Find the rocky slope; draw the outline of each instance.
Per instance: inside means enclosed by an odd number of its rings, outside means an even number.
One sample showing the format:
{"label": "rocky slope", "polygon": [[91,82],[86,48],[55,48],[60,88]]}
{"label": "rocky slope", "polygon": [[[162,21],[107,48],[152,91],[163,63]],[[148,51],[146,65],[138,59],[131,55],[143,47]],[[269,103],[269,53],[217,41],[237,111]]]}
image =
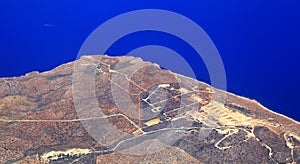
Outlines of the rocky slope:
{"label": "rocky slope", "polygon": [[97,56],[85,56],[76,61],[62,65],[50,71],[42,73],[33,72],[17,78],[0,78],[0,163],[300,163],[300,124],[293,120],[268,110],[255,101],[217,90],[202,82],[162,69],[157,65],[149,63],[133,57],[112,57],[101,55]]}

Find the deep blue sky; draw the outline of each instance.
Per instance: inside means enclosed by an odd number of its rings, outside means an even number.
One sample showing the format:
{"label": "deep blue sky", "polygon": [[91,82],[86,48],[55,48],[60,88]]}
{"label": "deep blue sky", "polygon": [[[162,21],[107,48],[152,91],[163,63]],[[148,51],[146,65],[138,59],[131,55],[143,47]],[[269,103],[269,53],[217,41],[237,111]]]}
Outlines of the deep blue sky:
{"label": "deep blue sky", "polygon": [[[228,90],[237,94],[257,100],[270,109],[289,116],[300,121],[299,103],[300,83],[299,69],[300,49],[300,1],[294,0],[269,0],[265,1],[257,0],[206,1],[202,0],[180,1],[165,1],[159,0],[143,1],[139,0],[117,1],[86,1],[82,0],[72,1],[51,1],[41,0],[31,1],[1,0],[0,5],[0,53],[1,57],[0,64],[0,77],[19,76],[34,70],[43,71],[49,70],[63,63],[75,60],[81,45],[89,34],[103,22],[122,13],[133,10],[150,8],[170,10],[186,16],[196,22],[206,31],[213,41],[221,54],[227,74]],[[208,75],[202,62],[186,44],[170,36],[159,33],[145,33],[133,34],[121,39],[108,51],[111,55],[124,53],[143,45],[157,43],[177,50],[180,54],[184,54],[186,59],[195,71],[198,79],[209,82]]]}

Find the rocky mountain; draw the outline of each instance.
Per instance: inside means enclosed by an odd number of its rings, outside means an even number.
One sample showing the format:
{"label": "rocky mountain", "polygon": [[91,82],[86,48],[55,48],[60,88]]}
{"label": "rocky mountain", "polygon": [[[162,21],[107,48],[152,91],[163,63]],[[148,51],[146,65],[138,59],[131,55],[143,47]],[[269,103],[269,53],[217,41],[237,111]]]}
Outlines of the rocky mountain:
{"label": "rocky mountain", "polygon": [[157,65],[132,57],[111,57],[103,55],[84,56],[76,61],[62,65],[50,71],[41,73],[32,72],[20,77],[0,79],[0,163],[300,163],[300,123],[267,109],[255,101],[216,89],[202,82],[162,69]]}

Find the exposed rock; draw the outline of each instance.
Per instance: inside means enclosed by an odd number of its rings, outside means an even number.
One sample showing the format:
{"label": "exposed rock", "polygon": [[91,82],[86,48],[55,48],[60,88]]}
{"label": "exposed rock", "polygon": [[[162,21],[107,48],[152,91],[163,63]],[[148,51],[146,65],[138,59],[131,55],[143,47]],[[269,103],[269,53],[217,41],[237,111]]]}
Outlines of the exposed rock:
{"label": "exposed rock", "polygon": [[42,73],[34,72],[18,78],[0,78],[0,163],[164,163],[300,163],[300,124],[292,119],[268,110],[257,102],[222,91],[213,88],[205,83],[162,69],[157,65],[132,57],[111,57],[103,55],[96,56],[85,56],[76,61],[62,65],[50,71]]}

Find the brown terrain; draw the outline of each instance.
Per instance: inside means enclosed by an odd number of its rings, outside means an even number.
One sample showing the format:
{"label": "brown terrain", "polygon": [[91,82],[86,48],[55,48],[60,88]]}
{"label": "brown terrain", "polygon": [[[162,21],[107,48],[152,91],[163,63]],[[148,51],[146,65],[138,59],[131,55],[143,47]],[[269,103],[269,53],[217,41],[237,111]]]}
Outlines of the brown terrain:
{"label": "brown terrain", "polygon": [[62,65],[50,71],[41,73],[32,72],[20,77],[0,79],[0,163],[252,163],[300,163],[300,124],[289,118],[271,111],[262,106],[258,102],[216,89],[202,82],[162,69],[157,65],[132,57],[111,57],[103,55],[83,56],[79,60]]}

